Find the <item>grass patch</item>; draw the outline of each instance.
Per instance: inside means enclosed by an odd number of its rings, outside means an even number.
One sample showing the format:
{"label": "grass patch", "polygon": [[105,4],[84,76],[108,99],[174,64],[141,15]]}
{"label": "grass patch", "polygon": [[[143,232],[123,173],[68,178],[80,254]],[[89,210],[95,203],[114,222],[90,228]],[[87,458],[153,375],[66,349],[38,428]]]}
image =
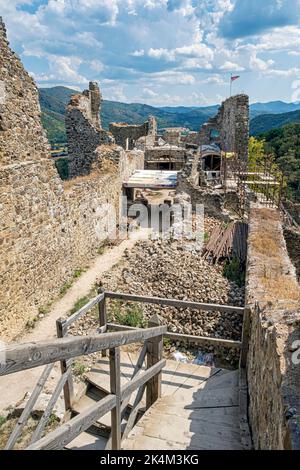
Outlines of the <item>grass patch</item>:
{"label": "grass patch", "polygon": [[134,304],[128,303],[124,305],[121,301],[117,301],[113,303],[110,313],[113,319],[117,324],[138,328],[143,328],[147,325],[143,315],[143,311],[141,306]]}
{"label": "grass patch", "polygon": [[105,251],[106,246],[105,248],[105,246],[102,246],[97,249],[97,254],[99,255],[103,255]]}
{"label": "grass patch", "polygon": [[73,283],[71,282],[73,281],[66,281],[68,282],[64,283],[60,290],[60,294],[61,296],[65,295],[65,294],[71,287]]}
{"label": "grass patch", "polygon": [[81,298],[76,301],[73,307],[70,311],[70,315],[72,315],[82,308],[83,307],[90,301],[90,297],[86,296]]}
{"label": "grass patch", "polygon": [[6,423],[7,419],[7,418],[1,415],[0,416],[0,427]]}
{"label": "grass patch", "polygon": [[73,372],[75,376],[80,377],[84,374],[87,370],[86,366],[82,363],[78,362],[75,362],[73,366]]}
{"label": "grass patch", "polygon": [[46,305],[48,306],[40,306],[38,309],[38,313],[42,315],[47,315],[49,313],[50,309],[50,305]]}
{"label": "grass patch", "polygon": [[38,320],[38,318],[36,317],[33,318],[28,320],[25,325],[25,328],[29,330],[34,329],[36,327]]}
{"label": "grass patch", "polygon": [[204,243],[207,244],[210,238],[210,236],[208,232],[205,232],[204,235]]}
{"label": "grass patch", "polygon": [[73,273],[71,279],[64,283],[62,287],[60,289],[60,295],[63,296],[72,286],[75,280],[79,278],[85,271],[86,273],[87,268],[77,268]]}
{"label": "grass patch", "polygon": [[163,341],[164,347],[169,349],[172,345],[172,343],[170,339],[165,337],[164,337]]}

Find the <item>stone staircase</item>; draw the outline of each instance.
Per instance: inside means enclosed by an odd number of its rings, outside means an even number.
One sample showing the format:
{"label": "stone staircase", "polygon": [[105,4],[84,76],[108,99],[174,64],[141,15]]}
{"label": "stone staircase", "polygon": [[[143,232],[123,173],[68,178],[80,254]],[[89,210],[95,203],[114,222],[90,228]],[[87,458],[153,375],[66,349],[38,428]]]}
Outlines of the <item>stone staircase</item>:
{"label": "stone staircase", "polygon": [[[243,449],[240,430],[239,393],[239,372],[190,364],[184,364],[168,359],[162,374],[162,396],[152,407],[145,411],[145,398],[141,402],[136,424],[122,443],[122,449],[127,450],[176,450],[189,449],[194,450],[227,449]],[[83,393],[72,406],[74,415],[81,413],[108,394],[110,389],[109,364],[108,358],[102,358],[85,377],[85,387]],[[107,448],[111,425],[111,414],[108,413],[65,447],[74,450],[103,450]],[[121,351],[121,387],[130,381],[138,357],[137,353]],[[123,432],[137,393],[133,393],[124,412],[124,418],[122,423]]]}

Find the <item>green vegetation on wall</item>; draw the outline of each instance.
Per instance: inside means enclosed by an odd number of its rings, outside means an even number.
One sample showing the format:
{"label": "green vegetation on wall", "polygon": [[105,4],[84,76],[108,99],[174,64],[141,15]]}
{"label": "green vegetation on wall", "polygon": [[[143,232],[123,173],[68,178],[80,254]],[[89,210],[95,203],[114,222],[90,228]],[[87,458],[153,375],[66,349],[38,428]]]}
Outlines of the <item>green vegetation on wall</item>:
{"label": "green vegetation on wall", "polygon": [[67,180],[69,177],[69,166],[68,159],[66,158],[59,158],[55,160],[55,165],[60,176],[62,180]]}

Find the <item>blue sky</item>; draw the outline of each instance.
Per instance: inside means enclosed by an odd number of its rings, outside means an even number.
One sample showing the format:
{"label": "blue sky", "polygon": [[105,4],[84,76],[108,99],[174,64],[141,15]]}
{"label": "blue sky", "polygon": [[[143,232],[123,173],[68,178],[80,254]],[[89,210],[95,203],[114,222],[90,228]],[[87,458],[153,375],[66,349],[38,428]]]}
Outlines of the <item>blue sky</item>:
{"label": "blue sky", "polygon": [[234,91],[248,93],[252,102],[273,100],[300,101],[300,0],[22,0],[0,0],[0,12],[6,24],[12,48],[19,54],[25,66],[41,87],[61,85],[84,90],[89,80],[99,80],[104,98],[127,102],[140,102],[157,106],[170,105],[203,106],[217,103],[228,96],[230,72],[242,76],[234,84]]}

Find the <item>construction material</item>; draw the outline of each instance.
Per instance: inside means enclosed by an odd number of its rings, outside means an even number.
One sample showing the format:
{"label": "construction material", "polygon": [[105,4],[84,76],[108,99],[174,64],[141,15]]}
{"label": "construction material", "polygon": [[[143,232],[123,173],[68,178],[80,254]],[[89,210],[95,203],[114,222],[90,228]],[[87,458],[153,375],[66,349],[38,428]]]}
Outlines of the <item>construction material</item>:
{"label": "construction material", "polygon": [[216,227],[213,231],[209,241],[204,249],[203,255],[207,259],[211,259],[215,264],[221,260],[227,260],[229,261],[235,258],[242,264],[246,262],[247,252],[248,224],[238,221],[232,223],[227,227],[225,228],[221,226]]}

